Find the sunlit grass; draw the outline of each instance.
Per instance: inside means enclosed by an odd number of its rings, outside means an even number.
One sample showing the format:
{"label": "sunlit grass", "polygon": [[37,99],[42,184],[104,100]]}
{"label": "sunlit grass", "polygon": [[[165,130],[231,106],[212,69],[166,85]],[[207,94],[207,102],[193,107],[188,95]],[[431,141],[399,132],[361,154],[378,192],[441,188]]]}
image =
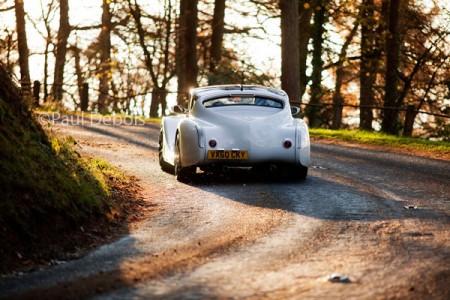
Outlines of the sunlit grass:
{"label": "sunlit grass", "polygon": [[426,150],[435,152],[446,153],[450,153],[450,142],[442,141],[433,141],[417,138],[413,138],[399,137],[382,133],[356,130],[341,130],[319,129],[310,129],[310,136],[316,139],[329,139],[373,145],[390,146],[399,147],[409,149]]}

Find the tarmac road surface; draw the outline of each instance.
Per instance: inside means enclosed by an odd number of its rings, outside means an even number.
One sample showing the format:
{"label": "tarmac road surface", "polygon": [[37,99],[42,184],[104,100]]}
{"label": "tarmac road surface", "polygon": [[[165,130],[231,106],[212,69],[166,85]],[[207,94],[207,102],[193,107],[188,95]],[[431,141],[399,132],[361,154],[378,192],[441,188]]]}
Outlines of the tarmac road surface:
{"label": "tarmac road surface", "polygon": [[312,147],[312,167],[305,182],[285,182],[271,178],[262,178],[246,172],[230,173],[224,177],[207,178],[189,185],[180,183],[171,175],[161,171],[157,161],[159,125],[127,126],[86,125],[80,126],[57,124],[54,129],[77,138],[84,154],[103,158],[139,179],[146,199],[158,204],[162,209],[124,237],[113,243],[99,248],[80,259],[66,262],[27,274],[0,279],[0,298],[89,298],[102,299],[247,298],[386,299],[450,299],[450,162],[352,147],[314,143]]}

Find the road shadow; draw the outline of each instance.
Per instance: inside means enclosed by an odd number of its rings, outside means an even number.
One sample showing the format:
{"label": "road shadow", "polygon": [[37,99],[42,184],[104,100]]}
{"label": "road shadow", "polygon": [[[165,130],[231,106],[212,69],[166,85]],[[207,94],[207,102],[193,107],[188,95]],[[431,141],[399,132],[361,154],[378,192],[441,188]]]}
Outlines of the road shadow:
{"label": "road shadow", "polygon": [[[402,207],[407,203],[394,200],[389,195],[380,193],[375,185],[361,180],[354,184],[349,177],[341,174],[328,175],[329,170],[325,169],[311,169],[310,175],[303,181],[294,181],[277,174],[266,174],[232,170],[225,174],[200,174],[188,185],[229,200],[252,206],[276,210],[283,210],[293,214],[333,221],[354,221],[364,223],[368,221],[419,219],[440,220],[448,222],[448,217],[431,210],[420,209],[416,210],[407,210]],[[112,244],[104,246],[77,261],[65,263],[45,271],[47,277],[43,278],[42,273],[38,272],[25,277],[11,279],[9,286],[4,281],[0,282],[0,290],[15,287],[14,291],[20,291],[20,287],[27,286],[28,292],[24,294],[15,294],[17,299],[35,299],[37,294],[42,298],[86,298],[104,294],[107,299],[110,291],[119,298],[127,298],[174,299],[194,297],[205,298],[223,298],[214,287],[214,282],[195,285],[187,284],[170,289],[163,293],[152,288],[152,280],[156,277],[157,284],[164,284],[162,280],[178,275],[174,265],[160,271],[155,269],[155,277],[131,277],[125,275],[126,271],[120,268],[124,262],[142,255],[151,256],[149,252],[141,252],[142,242],[128,236]],[[156,150],[157,134],[150,136],[148,130],[136,133],[132,127],[115,127],[115,131],[111,132],[105,128],[87,127],[86,130],[120,140],[126,141],[149,150]],[[408,247],[412,249],[424,249],[421,251],[446,251],[442,247],[437,249],[420,241],[411,241]],[[363,159],[363,156],[355,155],[351,159]],[[158,130],[158,126],[151,126],[149,130]],[[221,254],[226,255],[223,249],[217,249]],[[338,155],[347,159],[345,152]],[[150,288],[137,291],[145,285]],[[189,202],[189,193],[184,200]],[[187,277],[189,270],[182,274]],[[183,188],[182,184],[174,188]],[[149,263],[153,258],[144,261]],[[14,294],[10,290],[7,295]]]}
{"label": "road shadow", "polygon": [[188,184],[194,187],[243,204],[265,208],[284,210],[293,213],[325,220],[354,221],[362,222],[395,219],[416,219],[439,220],[450,223],[448,216],[445,212],[425,207],[417,207],[410,204],[420,196],[407,194],[405,198],[400,200],[389,192],[381,190],[370,182],[366,182],[362,179],[355,179],[349,176],[338,174],[329,175],[326,168],[310,169],[310,175],[303,181],[293,180],[284,174],[270,173],[257,173],[245,170],[230,171],[226,173],[212,174],[208,173],[198,174]]}

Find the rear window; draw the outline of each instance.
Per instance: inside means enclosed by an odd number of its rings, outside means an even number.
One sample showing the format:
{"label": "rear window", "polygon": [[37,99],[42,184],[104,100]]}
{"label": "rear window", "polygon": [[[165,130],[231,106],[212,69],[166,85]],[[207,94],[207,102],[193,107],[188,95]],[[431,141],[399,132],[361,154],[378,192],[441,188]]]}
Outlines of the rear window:
{"label": "rear window", "polygon": [[214,107],[244,105],[249,106],[259,106],[276,108],[281,109],[284,107],[281,101],[271,99],[262,97],[254,96],[228,96],[230,97],[225,97],[207,100],[203,102],[203,105],[208,108]]}

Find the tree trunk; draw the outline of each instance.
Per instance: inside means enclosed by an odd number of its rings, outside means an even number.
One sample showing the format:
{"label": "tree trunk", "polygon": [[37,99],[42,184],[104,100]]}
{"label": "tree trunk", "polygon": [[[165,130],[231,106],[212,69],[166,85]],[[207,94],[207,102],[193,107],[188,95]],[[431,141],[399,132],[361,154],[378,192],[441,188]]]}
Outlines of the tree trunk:
{"label": "tree trunk", "polygon": [[212,31],[210,53],[210,60],[209,71],[212,73],[216,73],[216,67],[220,64],[222,53],[222,47],[224,31],[224,24],[225,10],[226,6],[225,4],[225,0],[215,0],[214,13],[212,23]]}
{"label": "tree trunk", "polygon": [[333,96],[334,112],[333,122],[332,129],[339,129],[341,125],[342,115],[344,100],[341,94],[341,89],[344,75],[344,71],[343,64],[347,57],[347,51],[350,44],[356,34],[357,30],[359,26],[358,22],[355,22],[355,24],[349,35],[348,35],[344,44],[341,49],[339,56],[339,60],[336,67],[336,75],[335,88],[335,92]]}
{"label": "tree trunk", "polygon": [[15,5],[16,25],[18,44],[19,56],[19,60],[21,79],[21,84],[22,90],[25,95],[31,95],[31,81],[29,71],[29,51],[27,43],[26,27],[25,21],[24,0],[15,0]]}
{"label": "tree trunk", "polygon": [[159,116],[158,112],[161,105],[162,112],[160,116],[164,116],[164,112],[166,108],[166,99],[167,91],[163,89],[159,88],[153,89],[152,96],[150,111],[150,117],[153,118],[158,118]]}
{"label": "tree trunk", "polygon": [[[83,90],[84,80],[82,71],[81,67],[81,63],[80,50],[77,46],[78,45],[74,45],[71,49],[75,62],[75,72],[77,79],[78,92],[80,101],[80,109],[82,105],[83,94],[84,92]],[[87,109],[87,105],[85,110],[82,109],[83,112]]]}
{"label": "tree trunk", "polygon": [[60,17],[59,28],[57,38],[55,61],[54,79],[53,86],[53,95],[55,101],[61,101],[63,92],[64,70],[66,58],[67,48],[67,41],[71,30],[69,22],[69,9],[68,0],[60,0]]}
{"label": "tree trunk", "polygon": [[398,96],[398,70],[400,62],[399,19],[399,11],[401,0],[390,0],[389,9],[388,30],[386,42],[386,54],[387,58],[385,91],[383,116],[382,123],[382,131],[391,134],[398,134],[400,126],[399,122],[398,111],[390,108],[397,108],[398,104],[397,100]]}
{"label": "tree trunk", "polygon": [[9,74],[12,74],[15,66],[15,63],[12,62],[12,53],[16,50],[14,46],[13,40],[13,34],[6,30],[7,37],[6,35],[5,40],[6,41],[4,41],[6,45],[5,49],[2,50],[5,52],[6,52],[6,64],[4,64],[4,67]]}
{"label": "tree trunk", "polygon": [[79,87],[80,93],[80,109],[82,112],[86,112],[88,108],[89,104],[89,85],[88,83],[84,83]]}
{"label": "tree trunk", "polygon": [[188,97],[189,90],[197,86],[197,78],[198,72],[196,46],[197,46],[197,31],[198,15],[197,0],[180,0],[180,9],[178,33],[177,58],[177,63],[178,91],[177,102],[186,106]]}
{"label": "tree trunk", "polygon": [[160,99],[159,94],[159,90],[157,89],[153,89],[151,95],[152,100],[151,98],[150,114],[150,118],[156,118],[158,117],[159,101]]}
{"label": "tree trunk", "polygon": [[161,109],[162,107],[161,117],[165,116],[166,115],[167,103],[167,90],[164,89],[162,90],[163,94],[161,96]]}
{"label": "tree trunk", "polygon": [[310,104],[313,104],[307,108],[307,113],[310,127],[319,127],[321,123],[321,119],[319,114],[320,110],[317,106],[320,102],[323,93],[321,84],[323,67],[323,59],[322,61],[324,27],[326,20],[326,0],[320,0],[314,14],[314,23],[312,32],[313,46],[313,53],[312,64],[313,68],[312,73],[311,96]]}
{"label": "tree trunk", "polygon": [[298,19],[298,2],[290,0],[280,0],[279,4],[281,11],[281,51],[282,61],[281,72],[282,70],[281,79],[281,84],[282,88],[288,95],[291,103],[295,103],[297,104],[301,103],[300,92],[300,76],[299,53],[299,42]]}
{"label": "tree trunk", "polygon": [[47,102],[49,95],[49,91],[48,87],[49,85],[48,81],[49,73],[49,59],[50,47],[52,43],[52,34],[53,34],[51,26],[51,20],[53,13],[55,9],[55,0],[51,0],[47,7],[48,7],[47,13],[43,17],[44,24],[46,31],[45,47],[44,54],[44,71],[43,94],[44,92],[43,101]]}
{"label": "tree trunk", "polygon": [[40,96],[41,84],[40,82],[36,80],[33,84],[33,97],[34,103],[33,103],[35,107],[39,106]]}
{"label": "tree trunk", "polygon": [[[45,102],[47,102],[49,94],[48,87],[48,75],[49,71],[48,70],[49,66],[48,63],[50,43],[50,38],[47,38],[47,39],[44,52],[44,76],[43,89],[44,93],[43,100]],[[50,36],[49,34],[48,37]]]}
{"label": "tree trunk", "polygon": [[170,71],[171,67],[170,61],[171,61],[170,47],[170,42],[172,38],[172,4],[171,0],[166,0],[166,11],[165,16],[166,32],[164,46],[164,65],[163,78],[161,86],[161,90],[164,91],[164,95],[162,96],[161,101],[162,110],[161,117],[165,116],[166,112],[167,104],[167,85],[172,77],[174,76],[174,72]]}
{"label": "tree trunk", "polygon": [[432,75],[424,94],[417,107],[413,105],[408,105],[405,117],[405,121],[403,131],[403,136],[407,136],[408,137],[412,136],[413,131],[414,121],[418,113],[417,113],[425,102],[428,96],[428,95],[432,88],[439,70],[440,70],[445,62],[445,60],[444,60],[437,66],[436,66],[435,70]]}
{"label": "tree trunk", "polygon": [[100,61],[99,72],[100,78],[99,87],[98,108],[99,112],[103,113],[107,112],[107,110],[109,103],[109,91],[110,89],[109,84],[111,76],[111,32],[112,28],[111,19],[112,18],[110,10],[110,0],[103,0],[102,7],[102,28],[99,36],[100,48]]}
{"label": "tree trunk", "polygon": [[307,0],[300,0],[298,9],[299,13],[298,16],[299,52],[299,60],[300,78],[299,76],[300,84],[300,89],[299,100],[301,100],[306,90],[307,85],[309,80],[306,72],[307,68],[308,48],[309,41],[311,36],[311,26],[310,24],[312,16],[313,10],[313,6],[312,8]]}
{"label": "tree trunk", "polygon": [[147,70],[150,72],[152,79],[153,82],[157,82],[156,75],[153,71],[152,57],[147,47],[146,42],[146,33],[143,27],[141,20],[141,10],[139,6],[135,0],[133,5],[130,0],[128,0],[128,3],[130,11],[136,24],[139,41],[139,43],[143,51],[144,55],[144,59]]}
{"label": "tree trunk", "polygon": [[403,131],[403,136],[406,137],[411,137],[412,135],[413,130],[414,122],[415,119],[417,114],[416,109],[414,105],[408,105],[407,108],[405,115],[405,121]]}
{"label": "tree trunk", "polygon": [[[377,59],[374,54],[376,39],[375,33],[374,0],[364,0],[360,7],[361,23],[361,50],[360,73],[360,106],[373,106],[375,101],[374,87],[376,79],[376,73]],[[360,107],[360,128],[366,130],[372,130],[373,113],[371,108],[364,107]]]}
{"label": "tree trunk", "polygon": [[[150,74],[152,80],[153,86],[152,98],[150,106],[150,115],[157,117],[158,108],[160,103],[162,106],[162,113],[164,116],[166,105],[166,92],[162,100],[157,95],[156,91],[165,91],[168,83],[174,75],[170,64],[171,60],[171,55],[170,51],[172,32],[172,4],[170,0],[165,0],[165,13],[164,18],[165,22],[165,34],[162,29],[157,39],[161,41],[163,56],[163,63],[159,63],[155,67],[151,54],[147,48],[146,37],[148,36],[141,21],[141,9],[135,0],[134,4],[129,0],[128,1],[130,11],[136,24],[139,42],[144,54],[144,59],[146,67]],[[123,105],[129,108],[129,101]],[[159,73],[154,72],[156,68]]]}

